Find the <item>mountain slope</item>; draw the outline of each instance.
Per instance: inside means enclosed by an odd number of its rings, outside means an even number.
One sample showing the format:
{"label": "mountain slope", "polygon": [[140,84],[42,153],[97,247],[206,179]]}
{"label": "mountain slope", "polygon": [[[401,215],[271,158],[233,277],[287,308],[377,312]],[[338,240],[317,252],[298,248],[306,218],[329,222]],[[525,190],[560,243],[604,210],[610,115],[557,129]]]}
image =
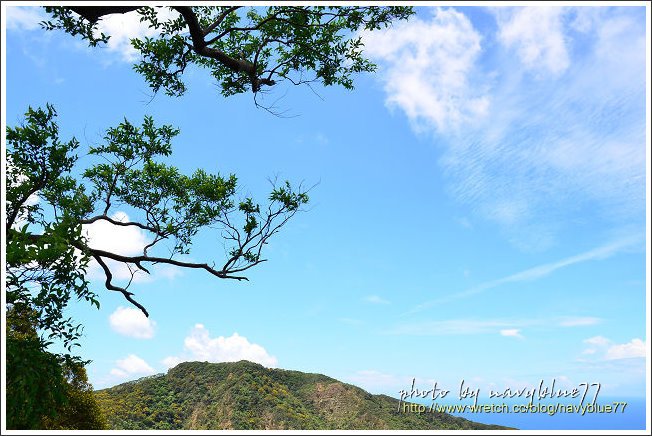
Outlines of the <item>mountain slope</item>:
{"label": "mountain slope", "polygon": [[164,374],[147,377],[96,392],[98,401],[112,429],[489,429],[502,427],[485,425],[441,413],[403,413],[398,411],[398,400],[382,395],[372,395],[359,388],[322,375],[268,368],[246,361],[234,363],[184,362]]}

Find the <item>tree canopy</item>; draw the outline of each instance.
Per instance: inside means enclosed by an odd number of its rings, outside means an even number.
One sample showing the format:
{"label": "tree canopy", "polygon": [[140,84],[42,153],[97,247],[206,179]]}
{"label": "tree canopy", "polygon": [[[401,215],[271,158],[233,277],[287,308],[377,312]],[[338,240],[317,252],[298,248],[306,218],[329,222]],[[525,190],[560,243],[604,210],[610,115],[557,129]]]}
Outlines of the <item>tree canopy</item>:
{"label": "tree canopy", "polygon": [[[98,158],[76,178],[73,171],[77,158],[75,154],[80,145],[75,138],[65,141],[59,140],[55,109],[49,104],[46,109],[28,109],[23,127],[7,127],[7,244],[8,304],[28,302],[44,310],[39,327],[46,326],[57,334],[64,334],[70,326],[58,326],[62,310],[72,294],[99,305],[85,277],[90,259],[94,259],[104,272],[106,289],[119,292],[148,316],[147,310],[132,298],[134,293],[113,283],[113,273],[106,260],[127,264],[132,270],[132,277],[138,270],[149,274],[148,265],[164,264],[203,270],[220,279],[247,280],[244,272],[266,260],[262,256],[263,245],[308,201],[307,192],[300,186],[295,190],[288,181],[272,188],[266,208],[249,197],[237,200],[237,179],[235,175],[224,176],[209,174],[200,168],[191,175],[184,175],[176,168],[160,162],[158,158],[171,155],[171,139],[180,132],[167,124],[158,128],[151,117],[146,116],[140,128],[127,120],[108,130],[101,145],[89,147],[88,154]],[[94,247],[82,230],[82,226],[91,224],[102,220],[117,226],[138,228],[148,233],[152,239],[138,255],[128,256]],[[195,234],[209,227],[217,232],[216,241],[223,241],[226,253],[223,262],[196,263],[183,260],[178,256],[189,254]],[[117,219],[111,214],[119,208],[141,218],[130,221]],[[155,253],[163,242],[167,243],[165,256]],[[30,201],[37,194],[39,201]]]}
{"label": "tree canopy", "polygon": [[340,85],[348,89],[353,89],[353,74],[363,72],[373,72],[376,66],[364,57],[362,40],[359,31],[364,30],[373,31],[390,25],[393,21],[406,19],[415,12],[411,7],[307,6],[279,6],[266,7],[222,6],[175,6],[167,8],[143,6],[97,6],[45,7],[53,19],[43,23],[46,29],[60,29],[86,40],[92,46],[108,42],[110,36],[98,31],[98,21],[107,15],[136,12],[147,25],[158,32],[158,36],[132,39],[132,45],[141,54],[141,61],[134,66],[155,92],[162,90],[170,96],[181,96],[186,90],[183,74],[189,64],[208,69],[219,84],[223,95],[227,96],[251,91],[256,94],[283,81],[298,85],[319,82],[325,86]]}

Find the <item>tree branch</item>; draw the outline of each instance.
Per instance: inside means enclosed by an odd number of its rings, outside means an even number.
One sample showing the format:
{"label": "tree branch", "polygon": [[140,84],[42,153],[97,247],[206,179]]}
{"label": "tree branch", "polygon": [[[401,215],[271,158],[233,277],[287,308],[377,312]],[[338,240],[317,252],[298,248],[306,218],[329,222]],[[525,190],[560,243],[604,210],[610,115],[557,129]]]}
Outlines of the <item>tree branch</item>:
{"label": "tree branch", "polygon": [[106,221],[114,225],[121,226],[134,226],[149,231],[158,235],[162,235],[159,229],[136,222],[123,222],[115,220],[106,215],[99,215],[94,217],[87,219],[80,220],[80,224],[91,224],[97,221],[102,220]]}
{"label": "tree branch", "polygon": [[[229,56],[221,50],[209,47],[203,37],[211,31],[230,13],[240,7],[232,7],[223,12],[218,18],[207,30],[203,30],[196,15],[190,6],[177,6],[172,8],[180,13],[184,19],[188,27],[193,44],[193,48],[196,53],[216,60],[235,72],[243,72],[250,78],[254,91],[257,92],[262,85],[272,86],[276,83],[269,79],[257,77],[254,64],[244,59],[237,59]],[[113,6],[101,7],[92,6],[88,7],[70,7],[70,9],[92,23],[97,22],[99,18],[110,14],[131,12],[138,9],[143,6],[133,6],[125,7]]]}
{"label": "tree branch", "polygon": [[111,283],[113,277],[110,270],[99,254],[92,254],[93,258],[98,262],[104,271],[106,278],[105,285],[107,289],[115,291],[121,292],[128,301],[141,310],[146,317],[150,317],[148,311],[139,303],[132,298],[133,293],[129,292],[124,288],[116,286]]}
{"label": "tree branch", "polygon": [[39,179],[37,183],[20,198],[15,206],[12,210],[7,219],[6,227],[7,234],[12,227],[20,212],[21,208],[29,198],[29,197],[45,187],[48,177],[48,173],[44,170]]}
{"label": "tree branch", "polygon": [[236,59],[217,49],[208,46],[203,36],[205,36],[197,17],[190,6],[178,6],[172,8],[182,15],[188,27],[193,44],[193,49],[197,54],[217,60],[231,70],[244,73],[248,76],[252,84],[252,90],[257,93],[262,85],[273,86],[275,82],[267,78],[262,78],[258,77],[254,64],[244,59]]}
{"label": "tree branch", "polygon": [[206,43],[210,44],[222,38],[232,32],[243,32],[256,31],[260,29],[265,24],[273,20],[277,19],[280,14],[282,14],[282,10],[273,14],[261,21],[254,27],[231,27],[225,30],[221,33],[217,35]]}
{"label": "tree branch", "polygon": [[78,6],[76,7],[70,7],[71,10],[92,23],[96,23],[103,16],[117,13],[122,14],[136,10],[143,6]]}
{"label": "tree branch", "polygon": [[138,256],[126,256],[88,247],[83,247],[90,252],[93,257],[99,256],[125,263],[132,263],[142,268],[141,262],[162,263],[182,267],[194,269],[203,269],[207,271],[211,274],[219,278],[241,280],[249,280],[245,277],[235,276],[228,275],[232,272],[228,270],[219,271],[205,263],[204,264],[185,262],[169,258],[154,257],[142,255]]}
{"label": "tree branch", "polygon": [[228,15],[233,12],[242,7],[240,6],[233,6],[235,7],[230,7],[228,8],[219,15],[214,22],[203,31],[204,36],[208,35],[209,34],[218,26],[219,26]]}

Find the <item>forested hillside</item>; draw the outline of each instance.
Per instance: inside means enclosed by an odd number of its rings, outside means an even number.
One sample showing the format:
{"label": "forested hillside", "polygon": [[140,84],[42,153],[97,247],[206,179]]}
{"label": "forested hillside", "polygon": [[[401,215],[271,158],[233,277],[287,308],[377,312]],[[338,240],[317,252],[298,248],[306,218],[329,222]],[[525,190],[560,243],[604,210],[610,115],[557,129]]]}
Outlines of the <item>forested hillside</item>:
{"label": "forested hillside", "polygon": [[246,361],[234,363],[184,362],[166,373],[140,379],[96,392],[98,400],[112,429],[489,429],[502,427],[482,424],[440,413],[406,413],[398,411],[398,400],[382,395],[373,395],[359,388],[322,375],[268,368]]}

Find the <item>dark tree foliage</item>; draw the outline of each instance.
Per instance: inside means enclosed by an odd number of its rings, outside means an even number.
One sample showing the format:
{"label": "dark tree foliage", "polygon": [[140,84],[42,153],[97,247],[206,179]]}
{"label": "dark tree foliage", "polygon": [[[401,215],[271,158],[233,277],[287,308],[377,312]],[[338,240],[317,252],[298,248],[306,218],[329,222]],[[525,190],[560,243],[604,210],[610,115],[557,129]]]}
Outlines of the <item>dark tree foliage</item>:
{"label": "dark tree foliage", "polygon": [[133,67],[141,73],[154,91],[164,90],[167,95],[177,96],[187,91],[182,75],[188,66],[193,65],[208,69],[220,86],[224,97],[249,91],[255,94],[282,81],[297,84],[319,82],[326,86],[341,85],[348,89],[353,89],[353,74],[361,72],[373,72],[376,66],[363,56],[363,46],[359,31],[364,30],[373,31],[390,25],[393,21],[406,19],[415,12],[411,7],[309,6],[279,6],[266,7],[222,6],[174,6],[169,8],[98,6],[45,7],[52,19],[42,24],[47,29],[62,29],[74,36],[78,35],[92,46],[107,42],[110,36],[99,32],[97,28],[98,20],[110,14],[135,12],[152,28],[159,32],[158,36],[132,40],[132,45],[141,53],[141,61]]}
{"label": "dark tree foliage", "polygon": [[78,140],[60,141],[57,124],[53,120],[56,111],[49,105],[46,109],[27,110],[25,126],[15,128],[7,127],[7,164],[5,180],[6,202],[6,285],[7,304],[19,313],[34,312],[34,328],[48,332],[48,339],[57,338],[63,340],[65,347],[70,349],[79,336],[81,327],[64,317],[64,310],[71,297],[88,301],[99,308],[96,294],[89,288],[86,273],[89,260],[89,253],[76,247],[85,244],[81,234],[81,220],[93,210],[92,200],[71,173],[76,157],[73,153],[79,146]]}
{"label": "dark tree foliage", "polygon": [[83,364],[77,363],[65,363],[62,367],[62,374],[65,380],[65,396],[66,400],[58,409],[56,414],[52,417],[46,417],[43,421],[43,428],[50,430],[89,429],[99,430],[108,428],[108,424],[101,408],[95,396],[92,385],[88,381],[87,374]]}
{"label": "dark tree foliage", "polygon": [[36,311],[28,309],[25,305],[14,305],[7,312],[6,337],[6,396],[7,400],[6,417],[7,429],[106,429],[107,424],[99,405],[96,400],[91,386],[88,382],[83,362],[78,358],[65,354],[55,354],[44,350],[50,344],[38,335],[35,327],[38,317]]}

